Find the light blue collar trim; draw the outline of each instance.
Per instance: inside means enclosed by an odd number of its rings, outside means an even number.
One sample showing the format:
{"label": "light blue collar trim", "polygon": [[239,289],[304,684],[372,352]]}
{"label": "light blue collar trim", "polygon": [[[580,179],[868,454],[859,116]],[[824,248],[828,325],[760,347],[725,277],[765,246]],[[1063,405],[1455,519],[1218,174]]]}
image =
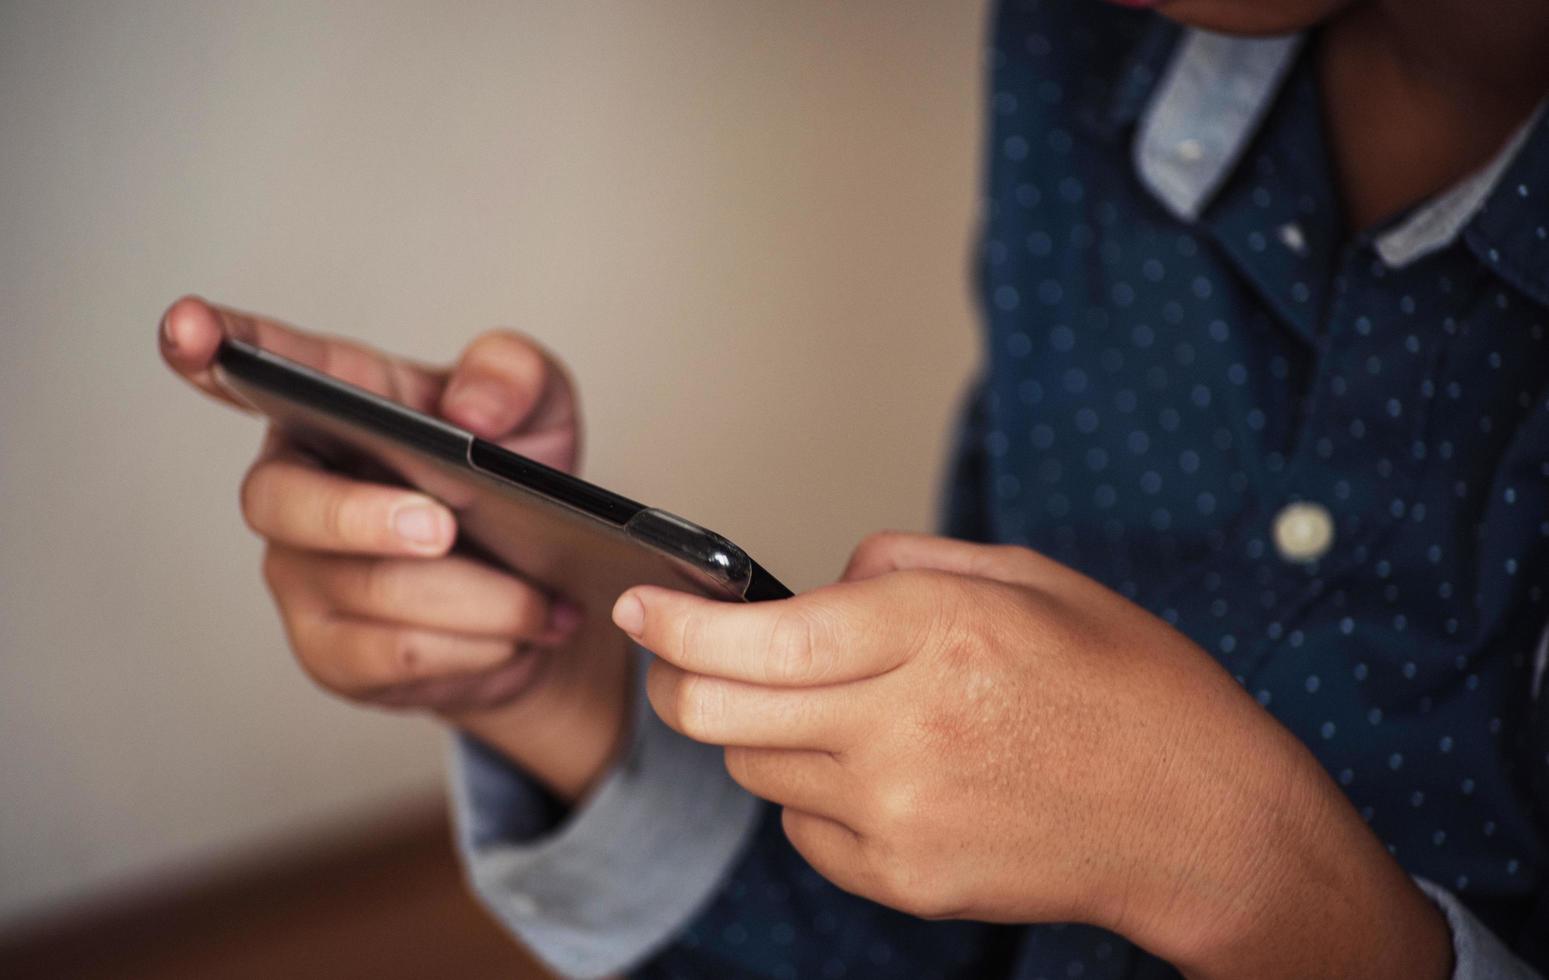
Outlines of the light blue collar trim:
{"label": "light blue collar trim", "polygon": [[1194,222],[1231,172],[1272,101],[1301,41],[1300,36],[1260,39],[1233,37],[1192,29],[1185,34],[1150,99],[1141,120],[1133,149],[1134,163],[1142,181],[1168,210],[1183,221]]}
{"label": "light blue collar trim", "polygon": [[[1146,106],[1133,147],[1134,164],[1141,180],[1166,209],[1183,221],[1195,222],[1231,173],[1274,100],[1303,39],[1301,35],[1272,38],[1235,37],[1193,29],[1185,34]],[[1543,104],[1487,165],[1422,206],[1376,239],[1374,246],[1386,266],[1400,268],[1451,243],[1483,205],[1545,108]]]}
{"label": "light blue collar trim", "polygon": [[1544,112],[1545,102],[1541,104],[1516,131],[1495,157],[1484,166],[1412,213],[1409,217],[1379,236],[1374,244],[1379,255],[1388,266],[1396,268],[1404,266],[1449,244],[1459,235],[1464,227],[1481,209]]}

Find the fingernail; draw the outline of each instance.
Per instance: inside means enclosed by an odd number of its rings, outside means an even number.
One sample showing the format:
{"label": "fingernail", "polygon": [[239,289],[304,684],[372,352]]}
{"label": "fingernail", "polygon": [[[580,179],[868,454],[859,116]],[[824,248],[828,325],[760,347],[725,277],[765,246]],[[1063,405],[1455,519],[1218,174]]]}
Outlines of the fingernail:
{"label": "fingernail", "polygon": [[171,330],[169,318],[164,317],[160,325],[160,332],[164,345],[170,350],[176,350],[177,346],[177,342]]}
{"label": "fingernail", "polygon": [[642,603],[633,593],[624,593],[616,603],[612,612],[613,622],[627,634],[636,638],[644,627],[645,611]]}
{"label": "fingernail", "polygon": [[392,524],[395,532],[400,538],[415,544],[425,546],[439,545],[443,541],[444,531],[444,521],[438,508],[423,503],[411,503],[400,507],[393,515]]}
{"label": "fingernail", "polygon": [[561,598],[551,602],[549,622],[550,629],[561,634],[567,634],[574,631],[581,624],[582,616],[579,607],[569,600]]}

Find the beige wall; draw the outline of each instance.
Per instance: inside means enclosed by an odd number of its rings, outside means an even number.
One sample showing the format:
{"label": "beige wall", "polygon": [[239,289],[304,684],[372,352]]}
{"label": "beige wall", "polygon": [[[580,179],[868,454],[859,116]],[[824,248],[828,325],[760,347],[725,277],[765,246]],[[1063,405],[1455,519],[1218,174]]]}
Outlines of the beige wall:
{"label": "beige wall", "polygon": [[485,325],[518,324],[568,358],[580,380],[589,420],[588,475],[725,531],[797,585],[814,585],[838,571],[852,542],[870,528],[928,526],[949,411],[971,366],[976,341],[965,285],[978,138],[979,3],[953,0],[395,3],[0,2],[0,795],[0,921],[102,889],[243,851],[436,786],[441,742],[430,724],[350,709],[313,691],[290,662],[256,573],[258,549],[235,516],[234,489],[259,436],[256,423],[195,400],[154,360],[153,331],[161,307],[188,290],[440,360]]}

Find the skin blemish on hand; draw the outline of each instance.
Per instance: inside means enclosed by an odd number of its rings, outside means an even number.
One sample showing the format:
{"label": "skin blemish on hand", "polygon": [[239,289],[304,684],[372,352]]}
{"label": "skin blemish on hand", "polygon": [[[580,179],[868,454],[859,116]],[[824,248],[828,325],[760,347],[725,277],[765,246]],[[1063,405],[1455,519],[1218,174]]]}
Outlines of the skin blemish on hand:
{"label": "skin blemish on hand", "polygon": [[964,678],[963,694],[967,699],[977,702],[983,700],[995,690],[996,684],[995,678],[985,671],[974,671]]}

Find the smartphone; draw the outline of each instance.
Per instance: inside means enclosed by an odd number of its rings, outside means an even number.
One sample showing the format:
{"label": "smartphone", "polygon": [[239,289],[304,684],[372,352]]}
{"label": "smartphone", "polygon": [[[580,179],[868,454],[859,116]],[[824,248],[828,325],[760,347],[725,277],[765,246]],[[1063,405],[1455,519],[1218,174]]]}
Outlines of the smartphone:
{"label": "smartphone", "polygon": [[626,588],[641,584],[662,585],[718,599],[756,601],[790,597],[791,592],[732,541],[678,516],[640,503],[506,449],[445,422],[245,342],[227,338],[217,352],[215,370],[221,382],[328,467],[355,477],[415,487],[446,504],[458,518],[458,549],[505,568],[549,592],[606,609]]}

